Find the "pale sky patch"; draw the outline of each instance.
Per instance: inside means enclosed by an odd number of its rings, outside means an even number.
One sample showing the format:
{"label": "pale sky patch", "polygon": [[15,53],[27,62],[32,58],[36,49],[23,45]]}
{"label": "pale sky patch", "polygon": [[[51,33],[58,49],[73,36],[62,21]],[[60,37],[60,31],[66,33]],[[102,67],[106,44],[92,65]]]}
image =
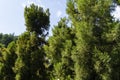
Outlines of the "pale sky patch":
{"label": "pale sky patch", "polygon": [[22,3],[22,7],[25,8],[23,7],[28,6],[33,3],[36,5],[43,7],[45,10],[45,7],[41,2],[40,0],[34,0],[36,1],[28,0],[26,2]]}
{"label": "pale sky patch", "polygon": [[117,6],[114,13],[113,14],[115,18],[120,20],[120,6]]}
{"label": "pale sky patch", "polygon": [[42,4],[41,0],[36,0],[36,3],[35,4],[42,7],[44,9],[46,9],[45,5]]}
{"label": "pale sky patch", "polygon": [[56,17],[61,17],[62,15],[62,11],[60,10],[58,10],[56,15],[58,16]]}
{"label": "pale sky patch", "polygon": [[29,6],[31,4],[35,2],[29,0],[25,2],[23,4],[22,2],[22,7],[25,8],[25,6]]}
{"label": "pale sky patch", "polygon": [[25,6],[29,6],[31,4],[36,2],[34,2],[30,0],[25,1],[27,2],[22,3],[22,5],[23,9]]}
{"label": "pale sky patch", "polygon": [[25,8],[26,4],[24,3],[22,3],[22,7]]}

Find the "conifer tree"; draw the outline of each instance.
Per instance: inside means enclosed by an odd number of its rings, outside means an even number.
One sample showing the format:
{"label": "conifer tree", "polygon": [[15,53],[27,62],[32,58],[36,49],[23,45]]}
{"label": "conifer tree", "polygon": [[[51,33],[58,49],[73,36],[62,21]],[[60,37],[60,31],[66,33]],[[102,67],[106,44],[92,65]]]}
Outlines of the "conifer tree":
{"label": "conifer tree", "polygon": [[49,10],[48,8],[45,12],[44,9],[41,7],[37,6],[33,4],[31,4],[30,7],[27,7],[26,5],[24,13],[25,20],[26,30],[30,32],[34,32],[38,35],[40,36],[44,36],[46,31],[49,29],[49,23],[50,23],[49,19],[50,13],[49,14]]}
{"label": "conifer tree", "polygon": [[[112,62],[113,64],[112,58],[113,60],[113,54],[116,54],[114,53],[113,52],[114,48],[117,44],[116,42],[118,37],[117,36],[117,32],[120,30],[115,26],[119,24],[117,23],[111,15],[111,12],[114,11],[114,7],[113,0],[68,0],[67,5],[67,12],[69,15],[70,20],[71,20],[73,25],[74,25],[76,37],[76,47],[74,52],[73,53],[73,59],[75,63],[75,68],[74,66],[75,74],[75,80],[113,80],[112,77],[112,71],[114,71],[113,65]],[[119,30],[117,31],[116,32],[116,27]],[[118,64],[118,63],[119,62],[115,63]]]}
{"label": "conifer tree", "polygon": [[110,36],[109,34],[110,40],[114,40],[114,42],[116,45],[115,44],[112,50],[111,59],[111,61],[112,65],[111,63],[112,69],[112,75],[111,76],[112,80],[119,80],[120,78],[120,73],[119,68],[120,70],[120,63],[119,65],[120,61],[120,57],[119,59],[120,55],[120,52],[119,54],[120,50],[120,37],[119,39],[120,35],[120,22],[116,22],[115,24],[115,28],[113,28],[113,31],[112,29]]}
{"label": "conifer tree", "polygon": [[26,29],[27,31],[21,35],[20,36],[17,42],[17,57],[18,57],[15,63],[15,68],[14,68],[16,75],[16,80],[48,80],[46,68],[44,64],[45,62],[45,54],[42,47],[45,43],[45,39],[47,31],[49,28],[49,10],[45,11],[44,11],[42,7],[37,6],[33,4],[31,4],[30,7],[26,7],[25,10],[24,14],[25,18]]}
{"label": "conifer tree", "polygon": [[71,52],[74,45],[74,40],[73,42],[74,36],[74,34],[72,32],[72,28],[70,27],[68,27],[68,23],[66,19],[67,18],[65,18],[61,19],[58,23],[58,25],[54,27],[53,32],[53,36],[50,37],[48,41],[48,46],[47,44],[44,48],[49,61],[49,67],[52,68],[50,77],[51,75],[51,80],[58,80],[56,79],[65,80],[69,80],[74,79],[73,76],[74,78],[74,73],[73,68],[74,64],[71,57]]}
{"label": "conifer tree", "polygon": [[1,48],[1,52],[0,61],[0,79],[3,80],[15,80],[14,76],[15,78],[15,74],[13,70],[14,65],[16,58],[16,52],[15,54],[16,47],[15,42],[11,42],[8,46],[7,48]]}
{"label": "conifer tree", "polygon": [[3,52],[5,49],[3,44],[0,44],[0,79],[4,79],[5,74],[4,73],[4,63]]}

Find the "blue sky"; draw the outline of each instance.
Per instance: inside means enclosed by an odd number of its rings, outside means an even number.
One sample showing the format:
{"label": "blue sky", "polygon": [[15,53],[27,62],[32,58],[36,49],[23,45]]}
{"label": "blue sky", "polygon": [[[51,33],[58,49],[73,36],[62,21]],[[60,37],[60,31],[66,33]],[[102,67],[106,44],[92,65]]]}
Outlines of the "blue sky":
{"label": "blue sky", "polygon": [[0,33],[15,33],[15,35],[18,35],[24,32],[25,31],[24,12],[24,8],[26,5],[30,5],[31,3],[35,3],[37,5],[41,6],[45,9],[49,8],[50,10],[51,15],[50,16],[50,23],[52,28],[53,26],[53,25],[57,24],[57,23],[60,19],[62,17],[66,16],[65,7],[66,9],[66,0],[11,0],[13,1],[9,0],[1,0],[0,3]]}
{"label": "blue sky", "polygon": [[[54,24],[55,26],[60,19],[62,17],[66,16],[65,7],[66,9],[66,0],[11,0],[13,1],[9,0],[1,0],[0,3],[0,34],[1,32],[4,33],[16,33],[14,34],[18,35],[24,32],[25,31],[24,12],[24,7],[27,5],[31,5],[29,4],[34,3],[40,6],[41,6],[46,9],[47,8],[51,9],[50,10],[51,15],[50,18],[50,22],[52,29]],[[120,9],[118,6],[116,9],[116,12],[114,12],[114,16],[120,19],[120,13],[119,15]]]}

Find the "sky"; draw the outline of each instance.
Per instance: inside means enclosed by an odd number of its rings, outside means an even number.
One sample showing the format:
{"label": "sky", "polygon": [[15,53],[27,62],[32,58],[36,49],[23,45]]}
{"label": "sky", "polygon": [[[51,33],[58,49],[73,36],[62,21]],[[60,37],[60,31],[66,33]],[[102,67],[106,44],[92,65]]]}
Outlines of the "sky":
{"label": "sky", "polygon": [[[9,0],[1,0],[0,3],[0,33],[8,34],[10,33],[14,33],[15,35],[19,35],[24,32],[26,28],[24,24],[25,24],[24,17],[24,8],[27,4],[28,7],[31,3],[35,3],[37,5],[41,6],[45,9],[49,8],[51,14],[50,17],[50,26],[51,24],[50,32],[53,27],[53,25],[57,25],[57,23],[60,19],[61,17],[65,17],[66,15],[66,0],[11,0],[13,1]],[[114,11],[114,15],[115,17],[120,19],[120,7],[117,7],[115,13]]]}
{"label": "sky", "polygon": [[14,33],[15,35],[19,35],[25,31],[26,30],[24,18],[24,8],[27,4],[28,7],[31,3],[35,3],[35,4],[40,6],[44,8],[45,9],[49,8],[51,14],[50,17],[50,22],[51,28],[49,29],[52,29],[54,24],[55,25],[56,25],[58,21],[59,21],[61,17],[65,17],[66,15],[66,0],[11,0],[13,1],[9,0],[1,0],[0,3],[0,33],[8,34],[10,33]]}

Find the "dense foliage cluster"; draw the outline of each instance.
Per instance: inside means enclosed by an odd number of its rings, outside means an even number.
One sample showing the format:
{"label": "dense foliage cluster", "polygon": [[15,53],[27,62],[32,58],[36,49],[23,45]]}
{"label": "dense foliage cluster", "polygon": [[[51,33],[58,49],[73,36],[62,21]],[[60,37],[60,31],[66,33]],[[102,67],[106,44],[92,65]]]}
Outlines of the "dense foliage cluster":
{"label": "dense foliage cluster", "polygon": [[17,40],[17,36],[16,36],[13,34],[6,34],[0,33],[0,44],[3,44],[6,48],[10,42],[11,44],[12,41],[16,41]]}
{"label": "dense foliage cluster", "polygon": [[67,0],[67,6],[66,11],[68,15],[68,18],[61,18],[57,25],[56,25],[52,31],[53,35],[48,38],[47,36],[50,25],[50,17],[49,9],[45,10],[41,7],[34,4],[32,4],[28,7],[25,7],[24,15],[25,19],[26,31],[20,35],[19,35],[18,39],[15,35],[0,34],[0,80],[120,80],[120,44],[120,21],[115,19],[111,13],[115,11],[115,7],[120,4],[120,0]]}

